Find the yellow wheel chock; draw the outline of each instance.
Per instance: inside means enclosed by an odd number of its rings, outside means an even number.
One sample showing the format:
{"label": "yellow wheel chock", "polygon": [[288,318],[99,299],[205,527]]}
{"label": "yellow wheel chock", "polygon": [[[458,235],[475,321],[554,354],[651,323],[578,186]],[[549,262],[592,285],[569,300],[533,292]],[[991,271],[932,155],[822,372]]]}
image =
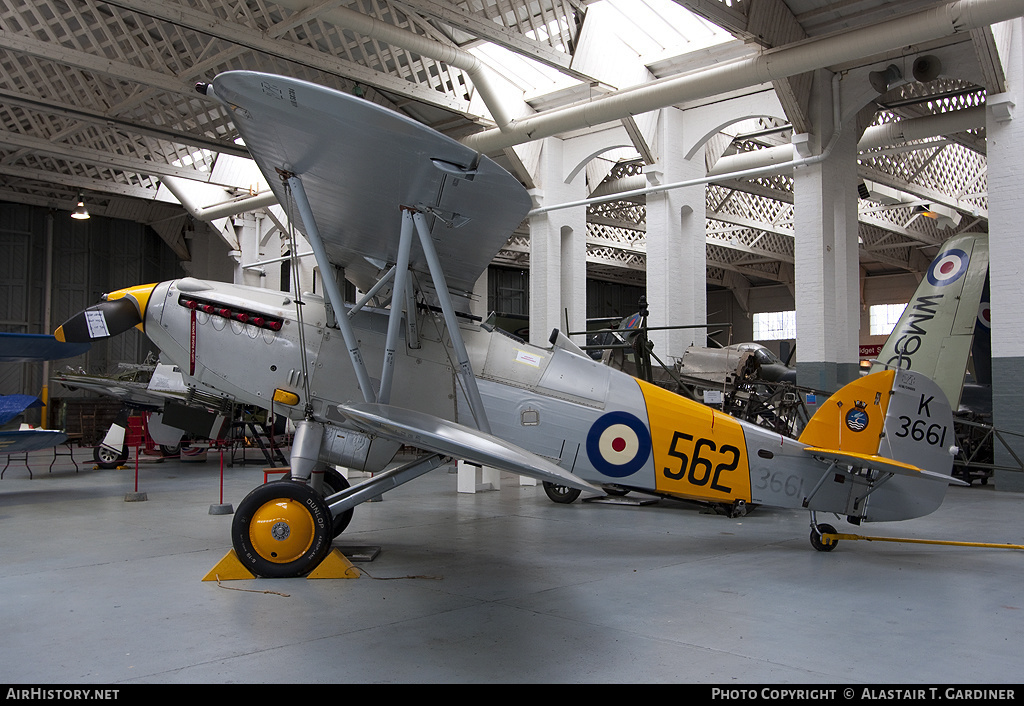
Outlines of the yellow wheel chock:
{"label": "yellow wheel chock", "polygon": [[[328,554],[322,562],[306,576],[307,579],[352,578],[359,578],[361,573],[338,549],[334,548]],[[258,578],[244,566],[238,558],[235,552],[233,548],[204,576],[203,581],[218,581],[254,579]]]}

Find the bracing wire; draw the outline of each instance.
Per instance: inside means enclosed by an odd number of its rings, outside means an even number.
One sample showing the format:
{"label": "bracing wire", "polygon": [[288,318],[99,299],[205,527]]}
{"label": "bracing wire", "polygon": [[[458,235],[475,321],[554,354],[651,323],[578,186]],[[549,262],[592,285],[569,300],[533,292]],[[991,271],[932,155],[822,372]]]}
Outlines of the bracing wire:
{"label": "bracing wire", "polygon": [[297,255],[297,250],[293,212],[293,200],[290,186],[287,180],[283,180],[286,196],[285,203],[286,215],[288,222],[289,260],[292,271],[292,286],[294,290],[294,297],[299,343],[302,380],[305,404],[305,413],[307,417],[311,416],[312,410],[309,382],[307,354],[303,313],[303,307],[304,303],[301,298],[301,289],[299,259]]}

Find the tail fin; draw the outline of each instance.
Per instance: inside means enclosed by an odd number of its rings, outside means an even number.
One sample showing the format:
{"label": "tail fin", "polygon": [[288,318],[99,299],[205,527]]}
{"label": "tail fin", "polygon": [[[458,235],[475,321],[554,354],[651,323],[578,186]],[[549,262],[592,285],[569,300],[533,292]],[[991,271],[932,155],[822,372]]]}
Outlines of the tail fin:
{"label": "tail fin", "polygon": [[938,508],[950,481],[955,449],[952,411],[942,391],[934,381],[922,374],[905,370],[887,370],[863,377],[843,387],[826,401],[806,426],[799,439],[813,455],[833,459],[841,466],[850,466],[854,471],[867,469],[894,474],[892,478],[871,493],[869,509],[862,516],[870,520],[895,520],[927,514]]}
{"label": "tail fin", "polygon": [[877,372],[887,366],[917,371],[936,381],[953,407],[958,406],[989,263],[987,235],[974,233],[957,236],[946,241],[883,347],[871,372]]}
{"label": "tail fin", "polygon": [[810,420],[799,437],[799,441],[809,446],[868,455],[878,455],[896,371],[887,370],[852,381],[832,395],[818,410]]}

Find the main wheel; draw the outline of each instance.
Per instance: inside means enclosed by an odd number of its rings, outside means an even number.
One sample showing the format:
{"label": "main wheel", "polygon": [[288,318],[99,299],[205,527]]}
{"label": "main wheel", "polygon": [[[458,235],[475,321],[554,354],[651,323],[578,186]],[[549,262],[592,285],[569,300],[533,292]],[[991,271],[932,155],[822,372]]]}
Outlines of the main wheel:
{"label": "main wheel", "polygon": [[569,504],[575,501],[582,492],[578,489],[543,481],[543,487],[546,494],[553,502],[563,504]]}
{"label": "main wheel", "polygon": [[318,566],[330,551],[333,528],[330,510],[319,493],[302,483],[279,481],[258,486],[242,500],[233,518],[231,534],[236,555],[244,566],[258,576],[270,578],[284,578],[305,575]]}
{"label": "main wheel", "polygon": [[811,528],[810,541],[815,550],[825,552],[831,551],[838,545],[838,540],[834,539],[826,539],[821,535],[826,534],[836,534],[836,529],[828,524],[822,524]]}
{"label": "main wheel", "polygon": [[128,456],[128,448],[124,446],[119,454],[107,447],[101,446],[94,447],[94,460],[101,469],[112,469],[116,468],[127,460]]}
{"label": "main wheel", "polygon": [[[326,466],[323,470],[323,478],[321,490],[321,495],[326,498],[350,487],[348,480],[336,469]],[[334,518],[332,538],[339,536],[348,526],[353,516],[354,508],[351,508]],[[288,475],[276,481],[292,482]]]}

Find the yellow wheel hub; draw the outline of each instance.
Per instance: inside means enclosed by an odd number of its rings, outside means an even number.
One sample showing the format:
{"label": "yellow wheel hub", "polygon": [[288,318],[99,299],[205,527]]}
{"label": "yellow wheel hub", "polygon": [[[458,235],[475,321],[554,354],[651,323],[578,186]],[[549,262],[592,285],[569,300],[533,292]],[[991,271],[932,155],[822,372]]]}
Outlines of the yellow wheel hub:
{"label": "yellow wheel hub", "polygon": [[281,498],[266,503],[255,512],[249,526],[250,540],[255,551],[266,560],[275,563],[287,563],[301,558],[312,545],[315,533],[313,517],[303,504],[295,500]]}

